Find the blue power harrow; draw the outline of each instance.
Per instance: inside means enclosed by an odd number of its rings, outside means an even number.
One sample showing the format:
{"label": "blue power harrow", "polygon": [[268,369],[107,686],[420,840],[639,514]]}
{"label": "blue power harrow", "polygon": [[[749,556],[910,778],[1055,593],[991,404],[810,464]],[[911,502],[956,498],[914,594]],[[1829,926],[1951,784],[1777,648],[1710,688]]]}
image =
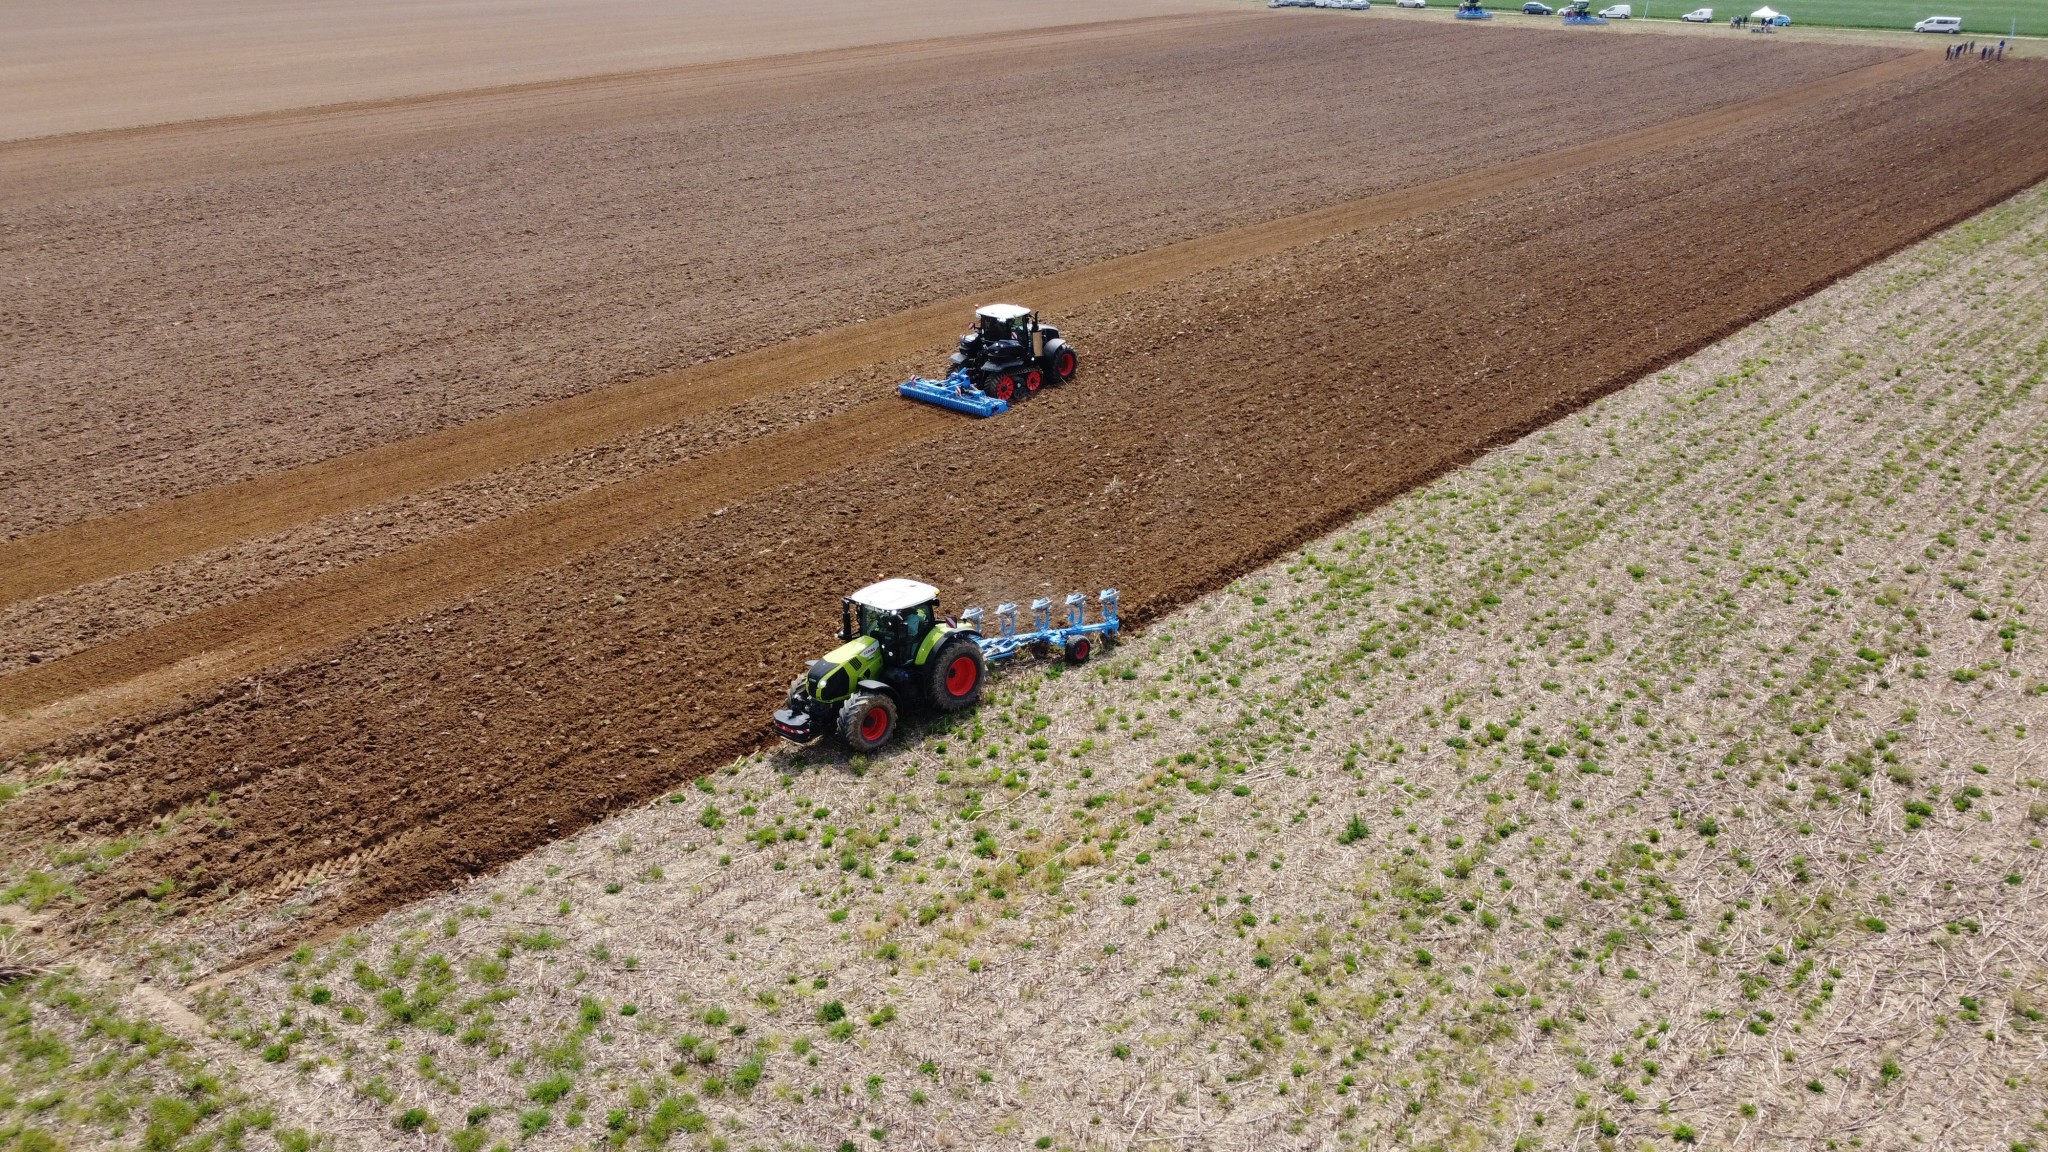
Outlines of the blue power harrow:
{"label": "blue power harrow", "polygon": [[955,371],[943,380],[913,379],[899,386],[899,395],[974,416],[986,418],[1006,412],[1010,406],[1007,401],[990,396],[974,385],[965,371]]}
{"label": "blue power harrow", "polygon": [[973,632],[986,660],[1004,659],[1028,648],[1044,652],[1058,646],[1070,662],[1080,663],[1094,653],[1096,635],[1111,639],[1120,632],[1119,601],[1117,590],[1107,588],[1098,594],[1099,621],[1086,622],[1086,596],[1081,593],[1069,594],[1064,600],[1065,620],[1056,622],[1052,616],[1053,600],[1041,597],[1032,601],[1029,629],[1019,632],[1016,603],[1000,603],[995,610],[996,632],[985,634],[983,610],[973,606],[961,613],[960,626]]}

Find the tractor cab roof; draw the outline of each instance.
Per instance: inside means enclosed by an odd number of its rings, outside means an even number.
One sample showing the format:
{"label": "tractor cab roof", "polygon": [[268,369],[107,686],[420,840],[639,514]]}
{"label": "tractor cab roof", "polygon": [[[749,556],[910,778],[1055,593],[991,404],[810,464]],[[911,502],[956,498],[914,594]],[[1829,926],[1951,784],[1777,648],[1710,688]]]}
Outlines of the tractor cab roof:
{"label": "tractor cab roof", "polygon": [[932,601],[938,596],[938,588],[921,582],[904,578],[892,578],[875,583],[856,591],[846,598],[857,605],[884,612],[906,611]]}
{"label": "tractor cab roof", "polygon": [[1031,315],[1032,310],[1013,304],[991,304],[977,309],[976,314],[978,318],[984,318],[1006,323]]}

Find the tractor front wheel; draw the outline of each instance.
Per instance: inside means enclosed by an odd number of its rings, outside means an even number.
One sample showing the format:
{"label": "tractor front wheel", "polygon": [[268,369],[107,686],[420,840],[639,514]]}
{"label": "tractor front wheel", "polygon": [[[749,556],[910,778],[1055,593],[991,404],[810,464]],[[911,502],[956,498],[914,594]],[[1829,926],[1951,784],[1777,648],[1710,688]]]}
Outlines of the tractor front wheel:
{"label": "tractor front wheel", "polygon": [[841,709],[838,726],[838,734],[848,746],[858,752],[872,752],[887,743],[895,734],[898,718],[895,702],[887,696],[863,693],[854,695]]}
{"label": "tractor front wheel", "polygon": [[951,713],[964,711],[978,705],[983,685],[985,666],[981,647],[971,639],[964,637],[947,642],[933,654],[927,667],[927,682],[928,694],[934,705],[941,712]]}
{"label": "tractor front wheel", "polygon": [[1071,382],[1078,372],[1078,356],[1070,346],[1062,342],[1051,349],[1047,358],[1051,378],[1054,383],[1064,384]]}

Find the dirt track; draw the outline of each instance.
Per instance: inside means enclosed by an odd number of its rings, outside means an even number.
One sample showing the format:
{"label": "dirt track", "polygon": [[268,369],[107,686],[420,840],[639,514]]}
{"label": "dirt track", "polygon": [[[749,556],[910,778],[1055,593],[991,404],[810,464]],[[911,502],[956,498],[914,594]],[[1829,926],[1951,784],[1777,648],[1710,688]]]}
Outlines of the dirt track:
{"label": "dirt track", "polygon": [[[1876,85],[1778,119],[1771,131],[1720,134],[1279,253],[1071,311],[1090,357],[1086,383],[1039,399],[1006,420],[968,424],[882,404],[860,409],[841,428],[880,417],[917,443],[759,495],[650,538],[481,592],[459,608],[382,629],[123,741],[76,788],[31,793],[4,810],[10,831],[110,833],[217,794],[221,823],[179,827],[135,852],[95,895],[117,899],[153,876],[178,875],[195,891],[272,890],[318,866],[360,873],[308,921],[346,920],[460,878],[757,743],[761,710],[826,628],[832,591],[886,571],[910,571],[945,585],[950,601],[1115,583],[1141,619],[1518,431],[1569,409],[2048,173],[2048,148],[2035,128],[2048,73],[2013,68],[1921,74]],[[1710,207],[1732,203],[1773,229],[1711,226]]]}

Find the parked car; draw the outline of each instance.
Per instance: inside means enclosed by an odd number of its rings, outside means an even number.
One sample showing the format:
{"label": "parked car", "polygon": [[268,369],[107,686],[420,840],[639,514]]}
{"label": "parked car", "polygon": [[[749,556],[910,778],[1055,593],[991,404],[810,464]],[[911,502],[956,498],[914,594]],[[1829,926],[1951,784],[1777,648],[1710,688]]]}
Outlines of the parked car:
{"label": "parked car", "polygon": [[1553,15],[1556,9],[1537,0],[1528,0],[1522,6],[1521,10],[1523,14],[1543,16]]}
{"label": "parked car", "polygon": [[1427,0],[1396,0],[1396,5],[1401,8],[1420,9],[1427,7]]}
{"label": "parked car", "polygon": [[1704,23],[1711,23],[1713,19],[1713,8],[1699,8],[1685,14],[1680,18],[1683,22]]}
{"label": "parked car", "polygon": [[1602,19],[1617,20],[1625,20],[1631,18],[1632,12],[1632,5],[1624,3],[1612,5],[1601,10],[1598,14]]}
{"label": "parked car", "polygon": [[1765,22],[1770,25],[1776,27],[1783,27],[1790,26],[1792,21],[1789,15],[1780,13],[1774,16]]}
{"label": "parked car", "polygon": [[1961,30],[1961,18],[1952,16],[1931,16],[1916,23],[1912,30],[1917,33],[1938,33],[1959,34]]}

